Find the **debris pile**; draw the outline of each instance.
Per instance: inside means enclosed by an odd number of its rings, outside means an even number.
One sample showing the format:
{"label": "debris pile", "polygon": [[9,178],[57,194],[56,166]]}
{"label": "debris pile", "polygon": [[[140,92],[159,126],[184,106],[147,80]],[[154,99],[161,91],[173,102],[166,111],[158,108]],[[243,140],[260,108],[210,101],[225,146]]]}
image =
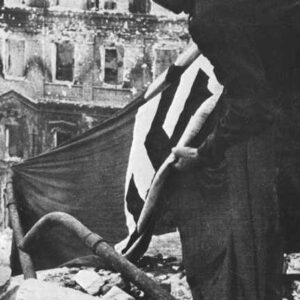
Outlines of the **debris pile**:
{"label": "debris pile", "polygon": [[[70,288],[81,292],[104,300],[113,299],[134,300],[132,299],[151,300],[145,294],[134,285],[121,276],[121,274],[113,272],[109,270],[93,268],[79,267],[64,267],[58,269],[40,272],[38,275],[39,279],[45,282],[56,283],[61,287]],[[145,256],[139,261],[138,265],[146,274],[174,296],[177,300],[191,300],[192,298],[186,279],[185,272],[180,262],[175,257],[165,256],[159,254],[155,256]]]}
{"label": "debris pile", "polygon": [[287,265],[287,268],[286,273],[289,274],[299,274],[300,272],[300,253],[293,253],[286,256],[285,257],[285,261]]}
{"label": "debris pile", "polygon": [[8,266],[9,264],[9,260],[11,244],[12,234],[12,230],[8,228],[7,227],[4,231],[0,231],[0,266]]}
{"label": "debris pile", "polygon": [[8,267],[0,266],[0,295],[6,291],[9,285],[11,276],[11,269]]}
{"label": "debris pile", "polygon": [[[112,300],[116,299],[129,300],[145,300],[149,299],[144,293],[118,273],[109,270],[86,266],[89,264],[83,263],[84,266],[79,265],[38,272],[38,281],[23,281],[23,276],[19,276],[11,278],[11,295],[15,290],[16,285],[20,285],[22,289],[22,294],[19,293],[18,300],[23,300],[27,299],[34,300],[32,291],[38,292],[39,290],[43,293],[48,288],[51,292],[52,296],[67,293],[68,297],[56,299],[67,299],[71,294],[78,297],[76,299],[95,299]],[[178,300],[192,300],[191,293],[187,283],[185,271],[181,263],[182,260],[179,249],[180,243],[173,235],[167,235],[158,240],[154,237],[155,243],[147,254],[138,263],[138,267],[144,271],[147,275],[158,283]],[[286,267],[286,273],[291,277],[285,281],[285,300],[300,300],[300,253],[285,255]],[[0,273],[4,279],[2,286],[4,291],[7,287],[6,281],[3,270],[6,270],[8,265],[8,259],[11,241],[11,231],[7,231],[0,233],[0,249],[2,261],[0,264]],[[30,298],[26,297],[30,292]],[[162,254],[158,253],[163,250]]]}
{"label": "debris pile", "polygon": [[283,288],[284,288],[284,300],[300,300],[300,253],[293,253],[285,256],[284,272],[286,275]]}

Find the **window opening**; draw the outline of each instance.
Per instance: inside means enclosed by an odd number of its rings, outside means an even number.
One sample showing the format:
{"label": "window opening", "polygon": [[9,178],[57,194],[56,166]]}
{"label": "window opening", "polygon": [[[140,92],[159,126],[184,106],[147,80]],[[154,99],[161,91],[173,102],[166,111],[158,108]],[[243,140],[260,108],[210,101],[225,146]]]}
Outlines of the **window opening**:
{"label": "window opening", "polygon": [[118,57],[117,50],[115,49],[106,49],[105,52],[105,73],[104,80],[106,83],[113,84],[117,84],[118,82]]}
{"label": "window opening", "polygon": [[56,47],[56,78],[57,80],[66,81],[73,81],[74,65],[74,46],[71,42],[67,41],[55,45],[57,46]]}
{"label": "window opening", "polygon": [[17,77],[24,77],[25,65],[25,41],[23,40],[12,40],[8,39],[10,40],[6,40],[7,51],[6,68],[6,75]]}

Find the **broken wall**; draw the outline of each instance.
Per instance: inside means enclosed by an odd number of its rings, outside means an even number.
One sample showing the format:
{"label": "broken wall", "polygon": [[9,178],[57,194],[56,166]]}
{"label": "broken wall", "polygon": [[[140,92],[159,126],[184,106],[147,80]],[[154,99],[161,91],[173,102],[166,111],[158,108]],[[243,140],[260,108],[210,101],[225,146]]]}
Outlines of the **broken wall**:
{"label": "broken wall", "polygon": [[[0,79],[3,83],[0,88],[0,92],[6,91],[8,86],[25,95],[39,101],[68,101],[74,103],[91,103],[102,106],[122,107],[132,100],[136,94],[142,91],[167,65],[175,60],[177,55],[185,48],[189,41],[185,19],[180,21],[176,20],[162,19],[149,15],[129,15],[70,12],[59,12],[40,10],[6,9],[3,13],[3,20],[0,24],[1,50],[4,75]],[[16,76],[11,76],[8,71],[8,56],[6,42],[14,40],[22,46],[13,48],[19,52],[15,54],[18,67],[24,62],[24,76],[19,76],[22,72],[18,70],[14,72]],[[164,51],[164,55],[158,54],[160,48],[172,48],[172,51]],[[24,56],[21,54],[23,48]]]}

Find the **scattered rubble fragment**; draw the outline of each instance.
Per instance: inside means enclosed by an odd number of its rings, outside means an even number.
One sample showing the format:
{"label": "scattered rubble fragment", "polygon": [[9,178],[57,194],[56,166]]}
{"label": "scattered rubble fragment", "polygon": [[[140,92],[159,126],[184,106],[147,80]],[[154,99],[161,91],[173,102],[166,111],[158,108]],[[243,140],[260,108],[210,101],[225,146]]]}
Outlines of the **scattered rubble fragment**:
{"label": "scattered rubble fragment", "polygon": [[[44,281],[45,284],[52,283],[51,297],[56,294],[53,287],[60,290],[60,287],[69,288],[64,290],[73,291],[82,298],[74,298],[79,300],[94,299],[110,300],[119,299],[125,300],[127,298],[107,298],[117,287],[132,298],[128,299],[143,300],[149,300],[145,294],[135,286],[124,279],[120,274],[104,269],[98,269],[81,265],[74,267],[66,267],[43,271],[38,271],[38,276],[39,282]],[[162,238],[160,241],[160,246],[155,248],[150,255],[146,255],[139,261],[138,266],[152,279],[158,282],[161,286],[169,291],[177,300],[190,300],[192,299],[190,290],[186,280],[185,271],[181,263],[181,257],[169,249],[170,245],[169,240],[173,241],[174,238],[168,240],[164,239],[162,245]],[[102,278],[103,284],[95,296],[88,295],[86,291],[73,279],[81,271],[92,271]],[[285,256],[287,273],[293,277],[293,274],[300,276],[300,253],[290,254]],[[300,281],[293,279],[285,284],[286,291],[284,300],[300,300]],[[17,286],[22,284],[23,280],[23,276],[11,277],[11,283],[7,292],[0,296],[0,300],[16,299],[9,296],[15,294]],[[5,254],[10,252],[6,251],[1,252],[3,247],[10,248],[10,240],[5,232],[0,239],[0,254],[4,253]],[[8,255],[4,255],[7,257],[2,263],[0,262],[0,267],[8,266]],[[168,255],[162,255],[158,253],[159,249],[168,250]],[[32,295],[29,299],[35,299]],[[64,296],[65,300],[70,298]],[[46,296],[41,298],[46,300]],[[0,259],[5,257],[1,255]],[[0,270],[1,275],[4,273]],[[7,239],[8,243],[4,243]]]}
{"label": "scattered rubble fragment", "polygon": [[[143,300],[151,300],[145,293],[121,276],[121,274],[110,270],[80,266],[76,267],[65,267],[37,272],[38,282],[51,283],[53,291],[57,288],[59,291],[54,293],[55,296],[57,292],[59,297],[61,288],[67,288],[67,290],[73,290],[80,294],[84,294],[95,299],[124,300],[128,299]],[[185,272],[181,264],[181,260],[170,256],[163,256],[159,254],[152,256],[144,256],[138,263],[138,267],[142,269],[148,276],[159,284],[163,288],[169,292],[179,300],[192,300],[190,291],[185,279]],[[23,285],[23,276],[12,277],[12,284]],[[38,290],[38,284],[32,288]],[[44,289],[44,286],[40,286],[40,289]],[[23,299],[27,300],[28,298]]]}
{"label": "scattered rubble fragment", "polygon": [[[111,273],[107,275],[106,276],[105,283],[101,288],[101,294],[105,295],[108,292],[114,287],[117,287],[123,290],[126,290],[128,287],[128,285],[119,273]],[[100,275],[103,274],[103,269],[101,273],[101,270],[99,273]]]}
{"label": "scattered rubble fragment", "polygon": [[[133,284],[129,282],[118,273],[103,269],[87,268],[82,266],[69,268],[65,267],[52,270],[38,272],[38,278],[40,282],[51,283],[55,285],[59,290],[63,287],[73,290],[80,294],[89,294],[89,297],[107,300],[133,300],[151,300],[146,295]],[[161,255],[145,256],[138,262],[138,266],[152,279],[173,295],[177,300],[192,300],[191,294],[185,278],[185,273],[180,261],[172,257],[164,257]],[[26,300],[29,298],[19,299],[20,300]]]}
{"label": "scattered rubble fragment", "polygon": [[286,261],[288,266],[287,269],[287,274],[291,274],[300,273],[300,253],[294,253],[286,256]]}
{"label": "scattered rubble fragment", "polygon": [[[55,294],[54,289],[66,288],[62,290],[73,291],[82,296],[83,295],[92,299],[106,299],[113,293],[112,289],[118,288],[131,297],[128,299],[143,300],[150,300],[145,293],[129,282],[120,274],[107,269],[101,264],[96,264],[101,267],[94,268],[95,264],[88,265],[84,263],[80,260],[81,264],[77,263],[69,267],[63,267],[55,269],[40,271],[37,272],[39,282],[52,284],[53,291],[50,292]],[[162,246],[158,246],[158,243],[154,243],[154,247],[138,263],[138,267],[144,271],[150,278],[154,280],[179,300],[191,300],[192,298],[186,280],[185,272],[182,266],[179,248],[178,244],[179,240],[168,234],[166,239],[160,238],[158,242]],[[94,272],[101,278],[103,283],[95,295],[89,295],[87,291],[75,280],[78,273],[83,271]],[[23,276],[12,277],[10,287],[13,287],[12,292],[15,292],[15,287],[23,284]],[[9,254],[10,238],[5,250]],[[8,265],[8,254],[2,266]],[[63,300],[70,299],[70,297],[65,296]],[[158,252],[163,249],[163,255]],[[171,251],[171,247],[177,250]],[[2,244],[0,241],[0,251]],[[48,298],[42,297],[43,300]],[[6,300],[12,298],[8,297]],[[34,300],[33,296],[31,299]]]}
{"label": "scattered rubble fragment", "polygon": [[8,266],[9,264],[9,259],[11,246],[12,234],[12,230],[8,228],[7,228],[3,231],[0,230],[0,266]]}
{"label": "scattered rubble fragment", "polygon": [[[91,295],[95,295],[99,292],[101,287],[105,284],[104,280],[99,274],[92,270],[81,270],[74,276],[72,281],[75,282],[82,287],[82,289],[86,291],[87,293]],[[70,286],[70,281],[68,283]]]}
{"label": "scattered rubble fragment", "polygon": [[103,297],[101,298],[104,300],[135,300],[132,296],[128,294],[121,289],[116,286],[112,287],[109,292]]}
{"label": "scattered rubble fragment", "polygon": [[0,266],[0,295],[6,291],[9,285],[11,276],[11,269],[8,267]]}
{"label": "scattered rubble fragment", "polygon": [[300,300],[300,282],[298,281],[294,281],[292,284],[291,289],[292,287],[292,293],[291,291],[292,297],[292,299],[295,300]]}
{"label": "scattered rubble fragment", "polygon": [[18,292],[19,286],[20,285],[9,285],[9,287],[7,289],[4,293],[0,293],[0,300],[16,300],[16,293]]}
{"label": "scattered rubble fragment", "polygon": [[285,272],[287,275],[286,279],[285,277],[284,290],[284,296],[287,297],[283,300],[300,300],[300,280],[299,282],[300,276],[300,254],[298,253],[293,253],[291,254],[285,255]]}
{"label": "scattered rubble fragment", "polygon": [[153,268],[147,268],[150,273],[154,274],[154,279],[157,281],[177,299],[184,300],[188,300],[192,299],[190,289],[187,283],[186,278],[185,271],[180,261],[175,258],[171,256],[167,257],[157,254],[154,258],[148,257],[142,258],[148,260],[149,265],[149,260],[153,260],[150,264]]}

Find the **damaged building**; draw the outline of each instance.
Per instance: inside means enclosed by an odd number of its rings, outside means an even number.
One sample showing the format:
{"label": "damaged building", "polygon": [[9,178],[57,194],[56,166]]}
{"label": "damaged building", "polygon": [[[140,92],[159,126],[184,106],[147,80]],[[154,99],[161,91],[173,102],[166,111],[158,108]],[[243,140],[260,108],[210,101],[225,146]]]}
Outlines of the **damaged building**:
{"label": "damaged building", "polygon": [[1,175],[13,163],[36,155],[59,145],[110,117],[115,111],[125,106],[139,94],[164,70],[172,63],[190,41],[185,17],[172,15],[147,0],[82,0],[78,1],[66,0],[7,0],[0,3],[0,163]]}

